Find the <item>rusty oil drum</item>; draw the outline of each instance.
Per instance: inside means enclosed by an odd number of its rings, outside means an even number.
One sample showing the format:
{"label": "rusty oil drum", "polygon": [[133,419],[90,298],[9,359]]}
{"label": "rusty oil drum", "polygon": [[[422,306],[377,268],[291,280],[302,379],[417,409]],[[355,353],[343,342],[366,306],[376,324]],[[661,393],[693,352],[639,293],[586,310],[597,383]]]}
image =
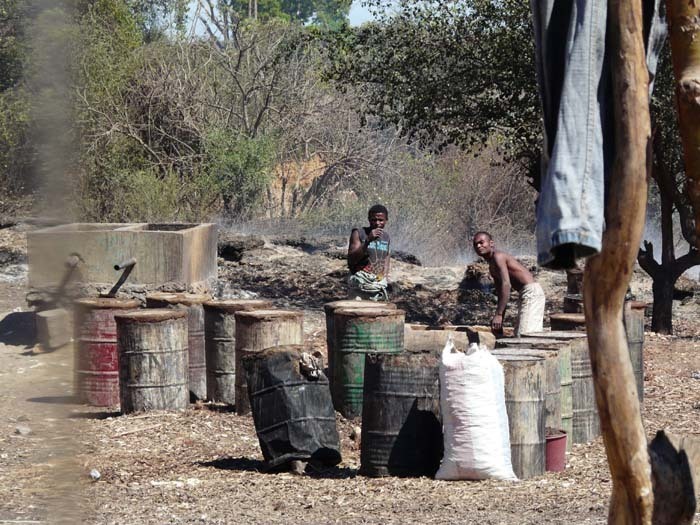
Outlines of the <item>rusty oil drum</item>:
{"label": "rusty oil drum", "polygon": [[155,292],[146,295],[146,303],[148,308],[181,308],[187,310],[188,328],[188,348],[189,358],[188,381],[191,401],[205,400],[207,395],[204,320],[203,303],[210,301],[212,296],[204,294]]}
{"label": "rusty oil drum", "polygon": [[74,304],[75,320],[75,340],[77,344],[75,355],[75,391],[81,402],[89,405],[101,407],[118,406],[120,393],[119,386],[119,369],[115,315],[139,308],[139,301],[132,299],[100,298],[84,298],[76,300]]}

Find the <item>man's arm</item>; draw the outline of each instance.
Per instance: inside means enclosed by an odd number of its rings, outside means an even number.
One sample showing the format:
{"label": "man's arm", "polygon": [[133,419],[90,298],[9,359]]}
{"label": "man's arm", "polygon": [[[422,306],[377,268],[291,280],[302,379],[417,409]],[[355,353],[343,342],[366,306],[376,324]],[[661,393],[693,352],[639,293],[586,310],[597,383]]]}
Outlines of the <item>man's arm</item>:
{"label": "man's arm", "polygon": [[350,267],[353,268],[363,259],[366,253],[366,245],[361,242],[358,230],[353,228],[349,241],[347,258]]}
{"label": "man's arm", "polygon": [[492,320],[491,326],[494,331],[501,331],[503,326],[503,319],[509,299],[511,290],[511,285],[507,265],[507,259],[505,255],[497,252],[494,256],[495,271],[493,275],[497,290],[498,302],[495,315]]}

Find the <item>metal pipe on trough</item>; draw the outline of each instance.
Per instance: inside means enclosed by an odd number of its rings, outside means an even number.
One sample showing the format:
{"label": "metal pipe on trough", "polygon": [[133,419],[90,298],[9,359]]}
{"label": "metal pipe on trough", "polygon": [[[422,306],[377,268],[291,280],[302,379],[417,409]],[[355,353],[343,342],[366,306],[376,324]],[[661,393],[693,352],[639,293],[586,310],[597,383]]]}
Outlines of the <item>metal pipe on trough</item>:
{"label": "metal pipe on trough", "polygon": [[124,270],[129,268],[133,268],[136,264],[137,263],[137,259],[133,257],[129,259],[120,263],[114,265],[114,269],[115,271]]}

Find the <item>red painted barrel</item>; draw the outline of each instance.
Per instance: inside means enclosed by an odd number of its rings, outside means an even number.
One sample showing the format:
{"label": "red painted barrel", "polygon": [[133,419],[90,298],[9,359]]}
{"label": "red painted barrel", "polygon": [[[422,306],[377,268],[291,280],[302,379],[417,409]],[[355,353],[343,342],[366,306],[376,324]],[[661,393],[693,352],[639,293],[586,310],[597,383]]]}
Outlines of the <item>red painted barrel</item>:
{"label": "red painted barrel", "polygon": [[77,345],[75,356],[75,390],[81,402],[94,406],[106,407],[119,405],[119,370],[115,314],[133,310],[139,307],[139,301],[131,299],[101,298],[86,298],[75,301],[75,338]]}

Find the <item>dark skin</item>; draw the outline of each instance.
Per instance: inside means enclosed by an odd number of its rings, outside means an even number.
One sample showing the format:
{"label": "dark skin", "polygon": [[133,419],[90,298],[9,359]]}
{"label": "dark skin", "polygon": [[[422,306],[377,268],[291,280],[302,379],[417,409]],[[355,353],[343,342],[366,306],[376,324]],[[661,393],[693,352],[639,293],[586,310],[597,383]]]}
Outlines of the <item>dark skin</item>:
{"label": "dark skin", "polygon": [[[348,249],[348,260],[352,268],[356,265],[366,256],[369,243],[377,239],[381,239],[388,219],[383,212],[369,214],[368,218],[370,229],[365,243],[361,242],[358,230],[353,230],[350,237]],[[385,276],[389,274],[389,258],[387,258],[385,263],[384,274]]]}
{"label": "dark skin", "polygon": [[510,254],[496,249],[494,241],[487,234],[477,234],[473,240],[473,246],[476,253],[488,262],[490,273],[496,286],[498,301],[496,312],[491,323],[491,327],[494,332],[502,332],[503,324],[503,319],[512,288],[520,292],[524,286],[536,282],[531,273]]}

